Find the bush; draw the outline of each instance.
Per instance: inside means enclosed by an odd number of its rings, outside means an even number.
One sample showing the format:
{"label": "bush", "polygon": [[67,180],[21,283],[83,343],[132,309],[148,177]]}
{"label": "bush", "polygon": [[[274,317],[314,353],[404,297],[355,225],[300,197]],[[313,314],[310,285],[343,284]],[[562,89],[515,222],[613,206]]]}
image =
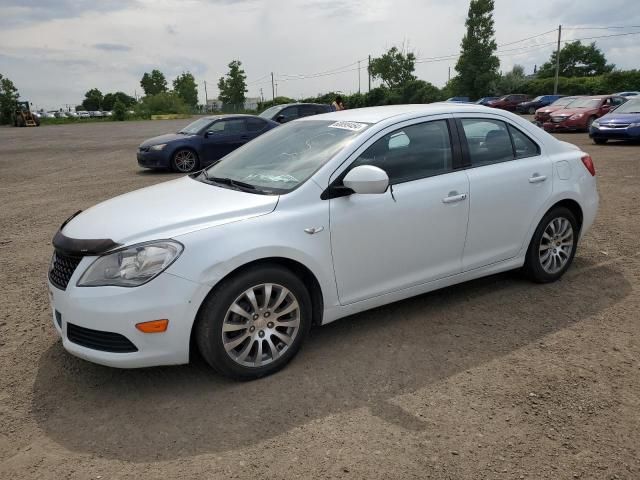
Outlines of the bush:
{"label": "bush", "polygon": [[136,113],[143,118],[150,118],[151,115],[162,114],[185,114],[190,113],[190,109],[179,96],[171,92],[163,92],[154,95],[150,95],[143,97],[139,104],[135,108]]}

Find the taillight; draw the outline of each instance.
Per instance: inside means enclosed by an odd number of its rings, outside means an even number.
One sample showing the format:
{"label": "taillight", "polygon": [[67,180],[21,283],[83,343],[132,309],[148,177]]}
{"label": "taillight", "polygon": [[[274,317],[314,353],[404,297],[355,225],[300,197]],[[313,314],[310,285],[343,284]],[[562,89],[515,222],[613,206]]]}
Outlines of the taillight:
{"label": "taillight", "polygon": [[582,157],[581,158],[582,162],[591,175],[594,176],[596,175],[595,166],[593,161],[590,155],[586,155]]}

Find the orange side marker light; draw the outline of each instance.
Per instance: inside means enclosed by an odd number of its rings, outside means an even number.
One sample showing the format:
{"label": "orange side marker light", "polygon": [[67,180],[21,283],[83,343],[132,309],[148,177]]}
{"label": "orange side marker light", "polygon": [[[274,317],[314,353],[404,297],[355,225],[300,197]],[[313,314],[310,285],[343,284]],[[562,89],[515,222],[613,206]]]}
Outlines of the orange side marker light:
{"label": "orange side marker light", "polygon": [[156,320],[139,323],[135,325],[138,330],[144,333],[161,333],[166,331],[168,327],[169,319],[160,319]]}

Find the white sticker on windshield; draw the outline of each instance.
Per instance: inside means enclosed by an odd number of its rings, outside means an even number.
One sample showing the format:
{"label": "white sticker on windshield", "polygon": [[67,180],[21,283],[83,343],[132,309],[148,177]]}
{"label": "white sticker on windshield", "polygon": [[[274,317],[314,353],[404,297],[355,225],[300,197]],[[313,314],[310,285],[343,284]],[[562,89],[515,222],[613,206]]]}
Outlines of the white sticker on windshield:
{"label": "white sticker on windshield", "polygon": [[355,122],[345,121],[339,121],[332,124],[328,126],[331,128],[336,128],[349,130],[353,131],[357,131],[361,130],[367,126],[367,124]]}

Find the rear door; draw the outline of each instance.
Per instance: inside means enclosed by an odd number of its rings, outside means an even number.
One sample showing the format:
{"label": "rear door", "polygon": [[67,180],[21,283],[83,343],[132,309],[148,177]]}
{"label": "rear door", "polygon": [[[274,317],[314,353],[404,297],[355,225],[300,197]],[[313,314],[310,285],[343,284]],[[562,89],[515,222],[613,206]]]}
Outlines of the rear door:
{"label": "rear door", "polygon": [[527,236],[531,226],[552,193],[552,162],[532,139],[514,126],[499,118],[474,115],[458,115],[457,122],[462,139],[463,149],[470,185],[470,200],[469,223],[463,258],[463,270],[467,271],[515,257],[528,242]]}
{"label": "rear door", "polygon": [[241,118],[220,119],[209,127],[205,135],[203,150],[205,154],[204,163],[210,163],[223,157],[240,146],[248,140],[248,134],[245,124],[245,120]]}
{"label": "rear door", "polygon": [[262,134],[266,130],[268,123],[264,119],[256,117],[256,118],[253,117],[245,119],[246,138],[245,143],[253,139]]}

